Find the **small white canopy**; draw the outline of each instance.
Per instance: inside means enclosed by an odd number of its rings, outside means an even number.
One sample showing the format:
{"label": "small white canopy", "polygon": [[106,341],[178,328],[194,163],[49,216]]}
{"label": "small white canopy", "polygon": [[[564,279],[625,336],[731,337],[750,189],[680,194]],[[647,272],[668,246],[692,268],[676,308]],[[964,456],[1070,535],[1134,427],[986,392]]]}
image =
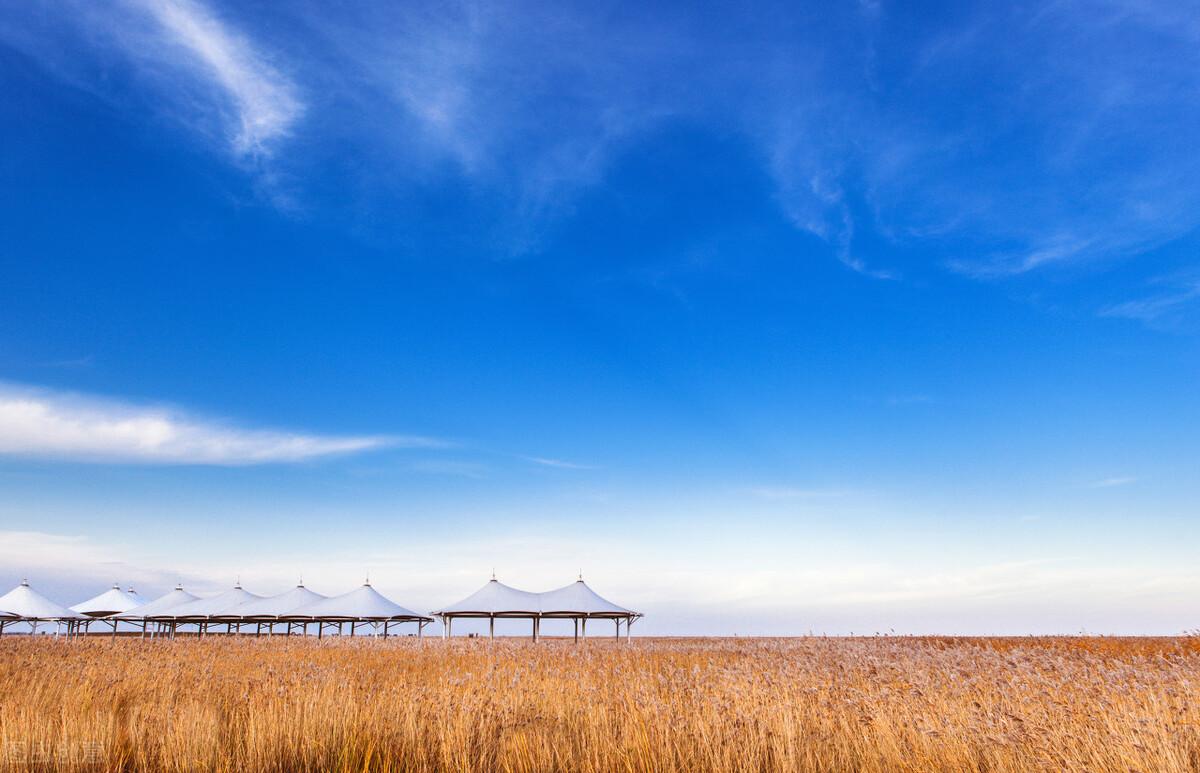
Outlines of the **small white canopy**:
{"label": "small white canopy", "polygon": [[39,594],[30,587],[27,580],[23,580],[21,584],[8,593],[0,597],[0,609],[7,610],[21,619],[34,621],[43,620],[65,620],[80,619],[81,616]]}
{"label": "small white canopy", "polygon": [[324,598],[294,609],[288,616],[295,619],[304,618],[318,620],[368,620],[375,621],[398,620],[431,620],[391,601],[379,593],[368,583],[355,590],[338,596]]}
{"label": "small white canopy", "polygon": [[539,594],[540,598],[542,615],[570,617],[580,616],[595,617],[626,617],[638,614],[631,610],[618,606],[598,595],[580,578],[575,582],[561,588]]}
{"label": "small white canopy", "polygon": [[541,594],[524,591],[505,585],[493,577],[487,584],[466,598],[439,611],[432,613],[437,615],[484,616],[495,616],[499,617],[507,615],[525,617],[541,614]]}
{"label": "small white canopy", "polygon": [[198,600],[198,597],[183,590],[182,585],[177,585],[174,589],[166,594],[144,604],[127,613],[117,616],[126,619],[141,619],[162,616],[168,610],[173,609],[187,603]]}
{"label": "small white canopy", "polygon": [[141,601],[127,592],[121,590],[118,584],[114,584],[112,588],[93,598],[75,605],[69,608],[73,611],[88,617],[103,617],[128,612],[142,605]]}
{"label": "small white canopy", "polygon": [[255,600],[248,601],[235,608],[231,614],[248,619],[274,620],[292,616],[295,610],[306,605],[326,599],[327,597],[307,589],[302,583],[284,593]]}
{"label": "small white canopy", "polygon": [[178,620],[187,619],[197,619],[234,618],[238,616],[234,610],[242,604],[251,601],[264,598],[246,591],[238,584],[233,588],[211,597],[198,599],[167,610],[163,613],[154,616]]}

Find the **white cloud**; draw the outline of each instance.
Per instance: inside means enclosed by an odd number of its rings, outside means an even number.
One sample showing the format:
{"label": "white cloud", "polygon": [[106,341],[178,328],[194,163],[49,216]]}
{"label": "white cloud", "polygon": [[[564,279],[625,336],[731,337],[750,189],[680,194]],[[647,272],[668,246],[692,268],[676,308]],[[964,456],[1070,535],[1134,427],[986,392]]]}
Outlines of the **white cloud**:
{"label": "white cloud", "polygon": [[526,457],[520,457],[528,461],[543,466],[562,469],[583,470],[597,469],[594,465],[581,464],[552,458],[524,456]]}
{"label": "white cloud", "polygon": [[1179,313],[1183,308],[1200,299],[1200,281],[1195,281],[1189,285],[1174,291],[1145,298],[1123,302],[1107,307],[1100,312],[1101,316],[1124,318],[1136,320],[1146,323],[1153,323]]}
{"label": "white cloud", "polygon": [[294,84],[273,66],[249,39],[222,21],[207,8],[192,0],[130,0],[155,20],[166,39],[194,66],[221,88],[235,108],[236,122],[232,138],[233,149],[238,155],[257,156],[267,154],[271,142],[287,134],[304,109]]}
{"label": "white cloud", "polygon": [[833,490],[810,489],[787,486],[757,486],[747,489],[748,493],[758,498],[770,500],[812,498],[827,498],[844,496],[845,492]]}
{"label": "white cloud", "polygon": [[139,406],[43,391],[0,386],[0,455],[96,462],[239,465],[300,461],[318,457],[362,451],[385,446],[436,446],[442,443],[425,437],[329,436],[273,430],[250,429],[189,416],[168,408]]}
{"label": "white cloud", "polygon": [[1087,486],[1090,488],[1108,488],[1127,485],[1136,482],[1138,478],[1131,476],[1116,476],[1095,481]]}

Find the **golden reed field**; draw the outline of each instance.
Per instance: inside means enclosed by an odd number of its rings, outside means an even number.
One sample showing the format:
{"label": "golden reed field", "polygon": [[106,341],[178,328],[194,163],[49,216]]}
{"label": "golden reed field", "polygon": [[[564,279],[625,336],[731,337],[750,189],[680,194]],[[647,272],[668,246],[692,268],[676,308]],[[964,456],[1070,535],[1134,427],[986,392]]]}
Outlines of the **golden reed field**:
{"label": "golden reed field", "polygon": [[192,770],[633,771],[1200,771],[1200,641],[1190,638],[1012,638],[726,639],[590,640],[579,647],[568,641],[354,639],[224,638],[143,641],[135,638],[58,641],[4,636],[0,648],[0,769]]}

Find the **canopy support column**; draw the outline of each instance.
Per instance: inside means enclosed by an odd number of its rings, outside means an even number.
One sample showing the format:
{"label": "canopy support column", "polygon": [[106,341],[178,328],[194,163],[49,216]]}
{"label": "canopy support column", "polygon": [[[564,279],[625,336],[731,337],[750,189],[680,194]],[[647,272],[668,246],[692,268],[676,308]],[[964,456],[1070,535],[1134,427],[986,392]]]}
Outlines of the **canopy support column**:
{"label": "canopy support column", "polygon": [[494,631],[495,615],[489,615],[489,640],[494,640]]}
{"label": "canopy support column", "polygon": [[579,639],[579,618],[573,618],[574,630],[574,642],[578,643]]}

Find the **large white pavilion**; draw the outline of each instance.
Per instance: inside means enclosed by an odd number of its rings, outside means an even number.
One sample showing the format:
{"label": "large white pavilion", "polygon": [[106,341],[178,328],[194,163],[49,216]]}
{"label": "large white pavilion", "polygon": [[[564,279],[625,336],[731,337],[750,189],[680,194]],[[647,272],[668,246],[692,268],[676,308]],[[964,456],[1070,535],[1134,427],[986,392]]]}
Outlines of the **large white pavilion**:
{"label": "large white pavilion", "polygon": [[539,593],[521,590],[499,582],[493,574],[492,579],[476,592],[458,602],[433,613],[443,623],[443,637],[452,637],[453,620],[460,618],[488,619],[489,625],[489,638],[494,638],[496,619],[531,619],[532,637],[535,642],[540,636],[540,624],[543,619],[571,619],[575,622],[574,640],[585,637],[587,621],[591,619],[613,620],[616,631],[616,637],[620,639],[622,623],[628,640],[632,624],[643,615],[615,604],[597,594],[580,578],[569,585],[553,590]]}
{"label": "large white pavilion", "polygon": [[0,598],[0,609],[13,617],[0,620],[0,635],[2,635],[4,626],[12,622],[28,622],[35,631],[39,622],[67,623],[69,632],[82,620],[83,616],[52,601],[31,588],[27,580],[23,580],[18,586]]}

